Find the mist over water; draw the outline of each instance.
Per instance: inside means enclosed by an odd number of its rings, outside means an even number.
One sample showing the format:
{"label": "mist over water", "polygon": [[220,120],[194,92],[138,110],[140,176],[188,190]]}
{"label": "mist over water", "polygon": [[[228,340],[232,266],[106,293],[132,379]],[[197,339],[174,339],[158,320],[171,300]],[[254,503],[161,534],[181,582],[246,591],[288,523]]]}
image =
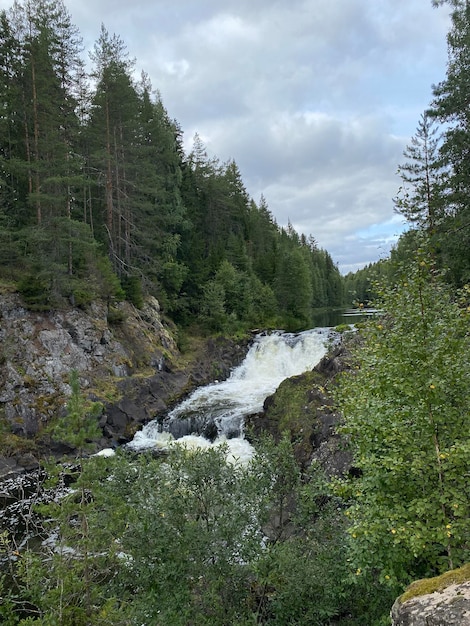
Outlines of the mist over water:
{"label": "mist over water", "polygon": [[227,380],[211,384],[197,389],[176,407],[162,420],[154,420],[145,426],[126,447],[136,451],[152,448],[167,448],[173,445],[184,445],[188,447],[206,447],[224,444],[228,447],[228,456],[241,461],[252,456],[252,447],[243,437],[243,424],[245,416],[262,411],[264,399],[274,392],[283,380],[312,369],[326,353],[329,330],[318,328],[296,334],[279,332],[257,335],[245,359],[231,374]]}

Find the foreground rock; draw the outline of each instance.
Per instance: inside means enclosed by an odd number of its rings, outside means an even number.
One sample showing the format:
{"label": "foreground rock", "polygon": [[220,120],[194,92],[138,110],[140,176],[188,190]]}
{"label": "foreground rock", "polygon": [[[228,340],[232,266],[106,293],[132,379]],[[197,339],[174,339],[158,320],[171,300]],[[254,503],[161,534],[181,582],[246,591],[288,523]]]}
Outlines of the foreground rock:
{"label": "foreground rock", "polygon": [[431,579],[426,579],[413,583],[395,603],[391,613],[393,626],[470,626],[470,563],[462,568],[448,572],[441,576]]}
{"label": "foreground rock", "polygon": [[149,298],[139,311],[128,302],[117,303],[110,308],[106,302],[95,302],[86,309],[73,308],[61,311],[33,312],[26,309],[17,293],[8,293],[0,295],[0,427],[2,434],[0,445],[0,475],[12,474],[36,467],[40,456],[67,454],[74,451],[51,438],[47,427],[66,415],[66,404],[71,392],[69,378],[71,370],[77,370],[83,394],[102,404],[103,409],[99,424],[103,433],[102,441],[96,441],[96,450],[126,441],[146,422],[164,412],[181,397],[197,386],[227,376],[232,366],[239,363],[246,354],[247,342],[236,344],[222,338],[200,344],[190,360],[179,353],[175,339],[175,329],[163,320],[156,298]]}

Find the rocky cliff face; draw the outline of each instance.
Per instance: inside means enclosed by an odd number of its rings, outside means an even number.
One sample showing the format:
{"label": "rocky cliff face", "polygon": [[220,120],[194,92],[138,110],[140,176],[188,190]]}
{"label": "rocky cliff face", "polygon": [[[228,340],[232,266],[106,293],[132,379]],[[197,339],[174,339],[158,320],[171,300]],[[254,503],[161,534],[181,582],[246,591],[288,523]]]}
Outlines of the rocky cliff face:
{"label": "rocky cliff face", "polygon": [[418,581],[412,584],[395,603],[391,613],[393,626],[470,626],[470,564],[461,568],[446,573],[440,577]]}
{"label": "rocky cliff face", "polygon": [[76,309],[43,313],[36,313],[25,310],[17,296],[11,294],[0,298],[1,329],[0,334],[1,364],[1,387],[0,400],[3,414],[14,433],[25,436],[36,435],[42,426],[63,409],[67,397],[70,392],[68,381],[71,369],[79,373],[82,387],[99,395],[105,394],[105,381],[111,379],[115,382],[129,375],[144,364],[156,370],[162,367],[167,354],[170,358],[176,351],[174,340],[161,322],[157,300],[149,300],[140,314],[129,305],[123,302],[113,313],[121,323],[110,324],[107,307],[103,302],[94,303],[87,311]]}
{"label": "rocky cliff face", "polygon": [[230,346],[221,339],[202,345],[197,359],[187,364],[178,351],[171,327],[163,323],[158,301],[150,297],[139,311],[126,302],[116,304],[110,312],[105,302],[95,302],[86,310],[75,309],[37,313],[25,310],[17,293],[0,295],[0,426],[3,433],[0,455],[3,459],[4,472],[10,470],[16,458],[24,465],[34,463],[34,457],[43,453],[66,451],[52,441],[46,428],[53,420],[65,416],[67,400],[70,394],[69,377],[71,369],[78,371],[82,393],[104,404],[100,422],[104,438],[96,444],[97,449],[127,440],[142,424],[164,411],[177,399],[196,386],[227,375],[232,365],[243,359],[247,345]]}

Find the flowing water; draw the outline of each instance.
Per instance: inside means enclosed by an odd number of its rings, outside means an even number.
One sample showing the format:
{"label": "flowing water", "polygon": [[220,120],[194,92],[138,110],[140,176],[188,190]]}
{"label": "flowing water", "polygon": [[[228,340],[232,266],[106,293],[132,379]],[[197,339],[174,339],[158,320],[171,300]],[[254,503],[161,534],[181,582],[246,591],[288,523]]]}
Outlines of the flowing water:
{"label": "flowing water", "polygon": [[161,420],[154,420],[145,426],[126,447],[137,452],[153,448],[167,448],[175,443],[191,447],[207,447],[224,443],[228,447],[229,457],[243,461],[251,456],[252,448],[243,436],[243,425],[245,416],[261,412],[265,398],[274,392],[283,380],[311,369],[319,362],[326,352],[328,340],[331,335],[329,329],[315,329],[295,334],[279,332],[257,335],[242,364],[235,369],[227,380],[199,388]]}
{"label": "flowing water", "polygon": [[[244,417],[261,412],[265,398],[272,394],[283,380],[313,368],[325,354],[331,334],[330,328],[318,328],[297,334],[278,332],[256,336],[242,364],[235,369],[227,380],[200,387],[162,419],[152,421],[143,428],[125,448],[138,452],[151,449],[166,449],[174,445],[203,448],[224,444],[228,447],[227,460],[244,463],[252,457],[253,449],[243,435]],[[29,518],[32,504],[50,497],[56,497],[56,493],[45,494],[41,486],[42,480],[38,471],[30,474],[16,476],[1,483],[0,496],[0,526],[21,532]],[[98,453],[103,456],[114,454],[114,450],[106,449]]]}
{"label": "flowing water", "polygon": [[[227,380],[200,387],[162,419],[152,421],[143,428],[126,447],[137,452],[152,449],[166,449],[176,445],[196,448],[225,445],[227,449],[227,461],[235,463],[246,463],[253,456],[253,448],[243,436],[244,417],[261,412],[265,398],[272,394],[283,380],[310,370],[319,362],[326,352],[329,339],[333,336],[329,328],[316,328],[297,334],[278,332],[257,335],[242,364],[235,369]],[[30,474],[17,476],[2,482],[0,493],[0,528],[7,529],[15,539],[19,548],[35,544],[42,531],[36,523],[41,524],[32,513],[34,506],[40,502],[59,501],[69,490],[63,485],[57,489],[48,490],[43,488],[41,472],[34,472]],[[7,567],[10,558],[15,561],[16,556],[3,558],[0,554],[0,569]],[[102,450],[99,455],[113,454],[113,450]],[[54,543],[54,536],[49,540]]]}

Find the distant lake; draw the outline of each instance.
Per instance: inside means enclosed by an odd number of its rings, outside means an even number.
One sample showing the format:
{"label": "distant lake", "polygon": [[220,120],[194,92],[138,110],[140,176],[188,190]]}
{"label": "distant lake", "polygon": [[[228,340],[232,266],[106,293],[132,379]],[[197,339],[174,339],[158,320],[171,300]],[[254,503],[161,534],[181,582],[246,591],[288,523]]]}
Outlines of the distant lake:
{"label": "distant lake", "polygon": [[334,327],[343,324],[355,324],[379,312],[375,309],[321,309],[314,312],[312,318],[312,327]]}

